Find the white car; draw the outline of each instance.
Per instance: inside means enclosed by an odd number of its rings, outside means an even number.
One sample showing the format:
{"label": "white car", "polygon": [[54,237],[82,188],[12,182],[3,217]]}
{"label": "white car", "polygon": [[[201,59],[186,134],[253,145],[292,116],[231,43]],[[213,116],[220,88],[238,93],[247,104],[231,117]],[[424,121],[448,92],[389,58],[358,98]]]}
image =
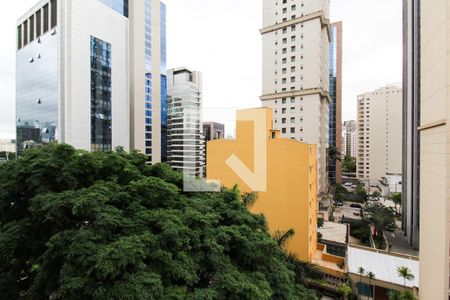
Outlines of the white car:
{"label": "white car", "polygon": [[343,185],[347,187],[348,187],[352,186],[352,183],[348,182]]}

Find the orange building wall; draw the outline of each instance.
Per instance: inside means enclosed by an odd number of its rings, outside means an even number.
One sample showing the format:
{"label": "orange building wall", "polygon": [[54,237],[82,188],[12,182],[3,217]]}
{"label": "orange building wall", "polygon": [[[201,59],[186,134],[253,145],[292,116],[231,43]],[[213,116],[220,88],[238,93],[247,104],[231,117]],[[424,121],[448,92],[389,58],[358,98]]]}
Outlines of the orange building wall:
{"label": "orange building wall", "polygon": [[[267,188],[265,192],[258,192],[259,198],[250,210],[254,213],[261,213],[265,215],[272,233],[278,230],[286,231],[292,227],[295,231],[295,235],[288,244],[288,249],[296,253],[301,260],[312,261],[317,247],[317,168],[316,149],[315,145],[309,145],[292,140],[278,138],[272,139],[272,110],[265,108],[259,108],[260,112],[264,112],[266,116],[267,156],[266,160],[267,166]],[[207,169],[208,179],[221,181],[222,185],[231,188],[237,183],[242,193],[252,191],[226,163],[230,155],[234,154],[253,171],[253,136],[254,130],[252,121],[237,121],[237,140],[217,140],[208,142],[207,151]]]}

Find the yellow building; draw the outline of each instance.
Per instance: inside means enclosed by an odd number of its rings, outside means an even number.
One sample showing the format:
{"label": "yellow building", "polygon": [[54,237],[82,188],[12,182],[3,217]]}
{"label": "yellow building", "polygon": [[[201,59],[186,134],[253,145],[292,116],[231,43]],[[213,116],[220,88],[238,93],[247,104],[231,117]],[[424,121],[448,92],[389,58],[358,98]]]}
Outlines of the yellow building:
{"label": "yellow building", "polygon": [[[289,243],[288,249],[296,253],[301,260],[313,262],[317,247],[317,171],[316,146],[306,144],[293,140],[279,138],[279,132],[272,130],[272,110],[265,108],[237,111],[238,120],[236,133],[237,140],[219,140],[208,142],[207,151],[207,172],[209,180],[220,180],[222,185],[232,188],[236,183],[242,192],[251,192],[255,190],[248,185],[253,185],[252,181],[246,179],[246,174],[235,169],[229,158],[234,155],[251,170],[255,170],[255,164],[266,166],[264,177],[266,185],[257,191],[259,196],[257,201],[250,210],[255,213],[261,213],[265,215],[272,233],[278,230],[287,231],[291,228],[295,230],[295,235]],[[260,133],[264,134],[264,145],[255,145]],[[265,152],[264,162],[255,159],[255,154],[260,156]],[[254,118],[260,118],[261,123],[249,121]]]}

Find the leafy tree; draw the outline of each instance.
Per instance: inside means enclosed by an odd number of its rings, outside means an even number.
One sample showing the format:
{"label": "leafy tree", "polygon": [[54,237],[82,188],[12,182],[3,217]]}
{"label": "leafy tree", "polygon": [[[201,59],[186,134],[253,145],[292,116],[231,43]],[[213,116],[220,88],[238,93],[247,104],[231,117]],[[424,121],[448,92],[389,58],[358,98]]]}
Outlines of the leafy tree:
{"label": "leafy tree", "polygon": [[360,240],[361,240],[362,244],[370,246],[370,238],[371,230],[368,222],[364,220],[357,220],[359,221],[355,221],[350,224],[350,232],[351,236],[352,236]]}
{"label": "leafy tree", "polygon": [[393,193],[391,197],[391,198],[395,205],[395,208],[396,212],[398,211],[397,206],[401,205],[402,200],[402,196],[401,193]]}
{"label": "leafy tree", "polygon": [[372,193],[372,196],[375,197],[381,197],[382,196],[380,192],[378,191],[376,191]]}
{"label": "leafy tree", "polygon": [[402,266],[397,268],[397,272],[398,276],[403,278],[404,282],[404,286],[406,289],[406,281],[409,281],[414,280],[415,276],[414,275],[409,268],[405,266]]}
{"label": "leafy tree", "polygon": [[342,167],[344,172],[355,173],[356,171],[356,158],[346,155],[343,161]]}
{"label": "leafy tree", "polygon": [[367,193],[364,187],[361,183],[359,183],[357,184],[356,193],[359,195],[364,197],[365,200],[367,196]]}
{"label": "leafy tree", "polygon": [[346,300],[350,298],[349,297],[352,293],[352,289],[349,285],[346,284],[342,285],[339,289],[339,291],[343,293]]}
{"label": "leafy tree", "polygon": [[383,233],[385,229],[388,225],[394,224],[395,220],[395,216],[392,208],[389,208],[380,203],[373,203],[365,209],[366,213],[369,215],[369,221],[375,226],[376,232],[376,236],[378,241],[382,241],[383,237]]}
{"label": "leafy tree", "polygon": [[40,149],[27,150],[21,158],[0,165],[0,293],[3,299],[223,299],[316,299],[315,295],[303,287],[300,276],[286,260],[286,255],[269,234],[266,221],[262,215],[253,215],[246,208],[237,189],[225,189],[217,193],[184,193],[182,175],[163,164],[149,167],[146,163],[146,156],[135,153],[127,154],[120,149],[109,153],[78,151],[67,145],[51,145]]}
{"label": "leafy tree", "polygon": [[389,291],[388,294],[388,299],[391,300],[416,300],[416,298],[412,292],[407,290],[401,292],[399,291]]}
{"label": "leafy tree", "polygon": [[338,161],[342,161],[342,156],[340,152],[334,146],[330,146],[328,151],[329,159],[331,160]]}

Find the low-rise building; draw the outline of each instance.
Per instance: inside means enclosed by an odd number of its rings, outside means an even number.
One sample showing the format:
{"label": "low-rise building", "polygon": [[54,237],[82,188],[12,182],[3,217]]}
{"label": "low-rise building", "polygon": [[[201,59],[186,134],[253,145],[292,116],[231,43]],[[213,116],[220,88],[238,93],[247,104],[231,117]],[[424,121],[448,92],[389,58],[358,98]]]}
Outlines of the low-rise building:
{"label": "low-rise building", "polygon": [[16,145],[15,140],[7,139],[0,139],[0,152],[16,153]]}

